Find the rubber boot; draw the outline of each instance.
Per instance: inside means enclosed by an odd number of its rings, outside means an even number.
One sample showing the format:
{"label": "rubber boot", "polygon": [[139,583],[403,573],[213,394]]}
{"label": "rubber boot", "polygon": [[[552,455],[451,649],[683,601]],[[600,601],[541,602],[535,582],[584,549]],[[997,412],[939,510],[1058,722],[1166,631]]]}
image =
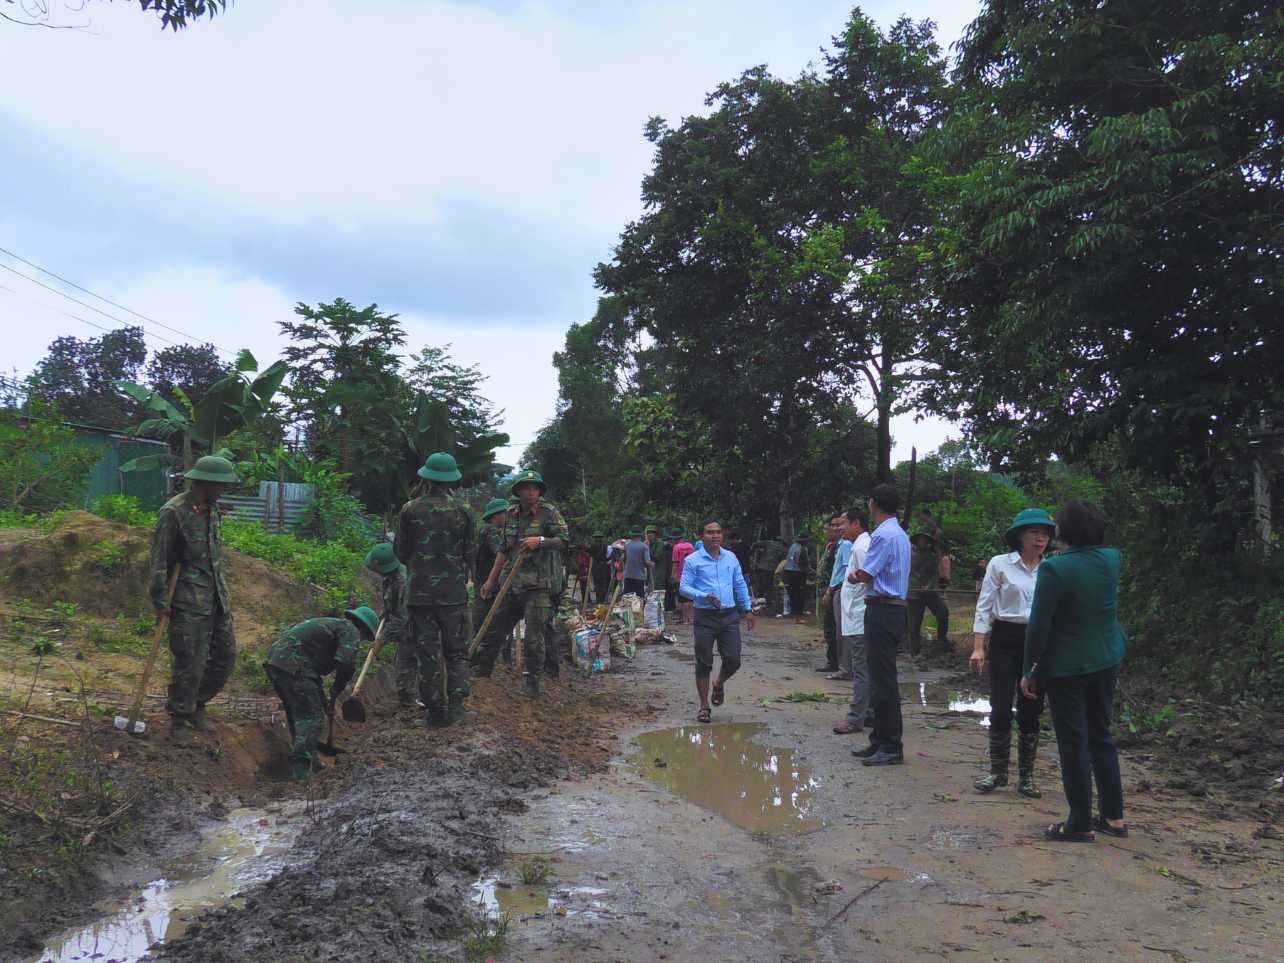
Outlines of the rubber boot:
{"label": "rubber boot", "polygon": [[525,674],[525,694],[534,700],[540,698],[540,682],[538,673],[531,672]]}
{"label": "rubber boot", "polygon": [[447,711],[447,716],[449,724],[454,724],[459,722],[465,718],[466,712],[463,694],[453,693],[449,697],[449,707]]}
{"label": "rubber boot", "polygon": [[1041,798],[1042,794],[1034,781],[1034,768],[1040,737],[1040,732],[1036,731],[1031,733],[1020,733],[1018,739],[1018,770],[1019,774],[1018,793],[1028,798]]}
{"label": "rubber boot", "polygon": [[1011,734],[1010,730],[1005,732],[989,732],[991,773],[977,779],[973,784],[977,792],[986,793],[1008,784],[1009,760]]}
{"label": "rubber boot", "polygon": [[213,733],[215,730],[213,725],[208,718],[204,703],[197,703],[195,711],[189,720],[191,728],[198,732],[207,733]]}

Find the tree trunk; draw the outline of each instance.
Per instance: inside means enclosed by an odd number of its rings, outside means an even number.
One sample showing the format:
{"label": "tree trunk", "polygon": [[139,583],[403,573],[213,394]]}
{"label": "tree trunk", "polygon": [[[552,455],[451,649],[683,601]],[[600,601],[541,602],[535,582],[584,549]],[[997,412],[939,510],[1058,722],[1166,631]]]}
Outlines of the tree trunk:
{"label": "tree trunk", "polygon": [[1269,553],[1273,526],[1270,477],[1263,457],[1262,448],[1268,443],[1269,427],[1267,417],[1263,414],[1259,423],[1259,440],[1256,455],[1253,462],[1254,530],[1257,551],[1264,557]]}

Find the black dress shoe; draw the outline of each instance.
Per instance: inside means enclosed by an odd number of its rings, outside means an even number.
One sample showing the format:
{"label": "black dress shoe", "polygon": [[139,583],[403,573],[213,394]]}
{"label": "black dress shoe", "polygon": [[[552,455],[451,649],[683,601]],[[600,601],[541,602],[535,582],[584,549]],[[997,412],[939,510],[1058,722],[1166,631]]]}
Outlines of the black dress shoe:
{"label": "black dress shoe", "polygon": [[861,760],[863,766],[882,766],[903,764],[904,760],[903,754],[879,751]]}
{"label": "black dress shoe", "polygon": [[816,669],[817,672],[826,673],[832,673],[837,672],[839,667],[835,664],[828,664],[817,668]]}
{"label": "black dress shoe", "polygon": [[871,744],[862,749],[856,749],[850,750],[853,756],[864,759],[872,757],[880,751],[875,745]]}

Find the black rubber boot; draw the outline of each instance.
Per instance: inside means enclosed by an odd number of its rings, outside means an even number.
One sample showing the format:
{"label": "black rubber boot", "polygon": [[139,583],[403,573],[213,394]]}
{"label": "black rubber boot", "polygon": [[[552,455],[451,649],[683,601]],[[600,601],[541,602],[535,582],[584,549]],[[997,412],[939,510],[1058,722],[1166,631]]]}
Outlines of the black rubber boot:
{"label": "black rubber boot", "polygon": [[451,694],[449,698],[449,707],[447,711],[447,716],[450,724],[457,723],[465,718],[466,712],[463,694]]}
{"label": "black rubber boot", "polygon": [[438,706],[433,706],[428,709],[426,719],[426,725],[430,728],[443,728],[451,724],[451,720],[446,709]]}
{"label": "black rubber boot", "polygon": [[1040,732],[1036,731],[1032,733],[1020,733],[1018,739],[1018,770],[1019,774],[1018,793],[1029,798],[1041,798],[1042,794],[1034,780],[1034,768],[1040,737]]}
{"label": "black rubber boot", "polygon": [[526,673],[524,677],[525,681],[525,694],[534,700],[540,698],[540,682],[538,673]]}
{"label": "black rubber boot", "polygon": [[1010,746],[1011,734],[1010,730],[1005,732],[989,732],[991,773],[975,780],[974,786],[978,792],[987,793],[1008,784]]}
{"label": "black rubber boot", "polygon": [[189,723],[194,730],[203,733],[214,733],[216,730],[207,715],[204,703],[197,703],[195,711],[189,719]]}

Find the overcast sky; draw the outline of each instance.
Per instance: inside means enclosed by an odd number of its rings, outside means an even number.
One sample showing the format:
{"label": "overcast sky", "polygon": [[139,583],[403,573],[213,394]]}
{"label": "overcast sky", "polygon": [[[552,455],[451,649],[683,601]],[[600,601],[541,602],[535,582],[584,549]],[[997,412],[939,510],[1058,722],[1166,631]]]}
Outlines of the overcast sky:
{"label": "overcast sky", "polygon": [[[146,316],[149,345],[208,340],[231,352],[248,346],[264,364],[280,354],[277,321],[290,317],[294,304],[339,298],[401,314],[409,349],[450,343],[456,361],[480,364],[514,445],[500,454],[511,463],[554,411],[557,381],[550,361],[569,324],[590,318],[597,300],[590,273],[640,208],[639,186],[651,159],[642,124],[653,114],[674,121],[702,110],[705,93],[748,67],[766,63],[778,76],[793,77],[843,28],[852,6],[835,2],[584,0],[440,2],[433,0],[240,0],[227,15],[173,35],[130,2],[49,0],[53,20],[85,27],[60,31],[0,23],[0,143],[5,145],[0,191],[0,246]],[[0,268],[2,369],[27,373],[57,335],[91,337],[120,324]],[[937,21],[943,42],[952,44],[977,9],[976,0],[881,0],[863,6],[884,27],[901,14]],[[897,459],[937,447],[947,426],[906,415],[894,423]],[[0,252],[0,265],[63,286]],[[98,308],[130,324],[138,318],[96,301]]]}

